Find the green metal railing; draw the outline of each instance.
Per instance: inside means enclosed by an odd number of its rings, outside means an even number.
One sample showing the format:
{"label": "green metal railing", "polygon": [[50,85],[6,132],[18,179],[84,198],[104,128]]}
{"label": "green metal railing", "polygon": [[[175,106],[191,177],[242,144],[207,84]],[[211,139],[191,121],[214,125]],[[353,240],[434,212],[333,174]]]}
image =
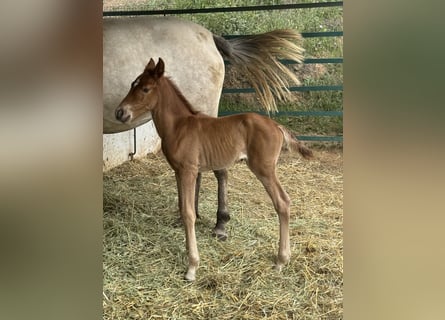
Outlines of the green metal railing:
{"label": "green metal railing", "polygon": [[[297,116],[318,116],[323,117],[327,116],[332,117],[343,117],[343,111],[323,111],[312,110],[308,111],[280,111],[272,114],[277,117],[284,116],[290,117]],[[292,92],[304,92],[327,91],[343,91],[343,85],[317,85],[313,86],[294,86],[287,88]],[[312,136],[300,135],[297,139],[308,141],[318,141],[339,142],[343,142],[343,136]],[[301,33],[304,38],[327,37],[336,37],[343,36],[343,31],[331,31],[329,32],[305,32]],[[305,64],[314,64],[343,63],[343,58],[337,57],[330,58],[309,58],[304,61]],[[226,94],[253,93],[256,91],[252,88],[224,88],[222,92]],[[220,111],[219,116],[235,114],[239,112],[230,112]],[[279,61],[285,64],[295,64],[295,61],[283,59]],[[241,37],[238,35],[229,35],[224,37],[228,39],[232,38]],[[260,114],[269,115],[265,112],[256,112]],[[227,61],[225,61],[226,64],[231,64]]]}

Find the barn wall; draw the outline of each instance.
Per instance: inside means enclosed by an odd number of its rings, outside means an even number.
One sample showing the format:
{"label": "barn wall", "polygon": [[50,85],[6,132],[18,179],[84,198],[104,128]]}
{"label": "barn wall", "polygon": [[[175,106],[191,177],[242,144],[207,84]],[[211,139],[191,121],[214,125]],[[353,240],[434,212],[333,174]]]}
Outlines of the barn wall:
{"label": "barn wall", "polygon": [[[130,160],[129,154],[133,152],[134,144],[134,129],[122,132],[111,134],[103,134],[103,171],[106,171],[121,164],[126,161]],[[152,121],[151,121],[136,128],[136,153],[133,158],[140,158],[150,153],[159,151],[160,147],[160,141]]]}

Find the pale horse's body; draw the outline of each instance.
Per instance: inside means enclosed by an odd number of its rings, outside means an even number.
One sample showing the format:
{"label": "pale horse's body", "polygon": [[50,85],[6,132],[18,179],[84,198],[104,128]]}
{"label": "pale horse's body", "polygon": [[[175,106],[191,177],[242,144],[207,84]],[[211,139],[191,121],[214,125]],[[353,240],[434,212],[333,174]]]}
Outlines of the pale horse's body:
{"label": "pale horse's body", "polygon": [[[104,18],[103,26],[103,133],[115,133],[131,129],[149,121],[150,117],[146,115],[138,119],[130,125],[115,121],[114,110],[128,91],[128,85],[146,64],[148,58],[154,56],[162,56],[169,65],[168,75],[175,81],[189,101],[199,106],[201,112],[214,116],[218,114],[218,105],[223,85],[225,68],[223,59],[216,46],[211,32],[203,27],[192,22],[172,17],[121,17],[117,18]],[[201,61],[203,68],[199,70],[193,70],[192,65],[197,60]]]}
{"label": "pale horse's body", "polygon": [[[299,85],[297,77],[277,60],[277,56],[299,62],[303,60],[303,49],[296,44],[301,38],[300,34],[293,30],[278,30],[250,37],[241,37],[227,41],[199,25],[192,22],[172,17],[121,17],[119,18],[104,18],[103,23],[103,133],[115,133],[131,129],[147,122],[151,119],[151,113],[144,112],[127,123],[116,121],[115,110],[128,91],[129,85],[144,66],[149,57],[161,57],[169,67],[165,75],[173,80],[187,100],[200,112],[210,116],[217,116],[219,102],[225,74],[223,55],[243,74],[247,77],[257,92],[260,102],[267,111],[276,109],[275,100],[286,98],[287,78]],[[213,171],[218,180],[218,198],[217,221],[213,234],[222,240],[227,238],[224,225],[230,218],[227,206],[227,170],[223,169]],[[195,207],[198,216],[198,197],[201,174],[197,176]],[[199,61],[200,68],[196,68],[196,61]]]}

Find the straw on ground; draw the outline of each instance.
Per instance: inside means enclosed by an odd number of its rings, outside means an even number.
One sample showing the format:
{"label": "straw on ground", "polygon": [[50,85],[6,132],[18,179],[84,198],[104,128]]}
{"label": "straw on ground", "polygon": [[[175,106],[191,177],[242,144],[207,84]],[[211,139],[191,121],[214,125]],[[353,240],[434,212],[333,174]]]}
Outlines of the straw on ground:
{"label": "straw on ground", "polygon": [[232,218],[226,227],[230,238],[223,243],[210,236],[215,220],[217,196],[215,182],[212,173],[204,174],[200,196],[200,215],[196,226],[198,246],[201,254],[200,274],[195,284],[182,281],[186,256],[184,231],[178,220],[176,184],[174,174],[162,156],[151,155],[142,160],[128,162],[104,174],[104,290],[103,295],[104,319],[259,319],[342,319],[343,248],[342,235],[342,151],[317,151],[317,160],[308,162],[286,153],[282,155],[278,167],[279,178],[292,200],[291,215],[291,261],[280,274],[271,269],[277,248],[278,220],[269,198],[260,183],[243,163],[236,164],[229,172],[229,204]]}

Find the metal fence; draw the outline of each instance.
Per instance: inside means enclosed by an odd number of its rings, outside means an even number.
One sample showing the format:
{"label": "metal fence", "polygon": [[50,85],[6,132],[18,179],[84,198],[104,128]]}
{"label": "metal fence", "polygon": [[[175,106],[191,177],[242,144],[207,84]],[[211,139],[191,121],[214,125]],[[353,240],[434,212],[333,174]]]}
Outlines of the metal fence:
{"label": "metal fence", "polygon": [[[267,5],[232,7],[202,8],[180,9],[150,10],[125,10],[107,11],[103,12],[103,17],[114,16],[130,16],[153,15],[171,15],[190,14],[209,13],[232,12],[253,11],[274,10],[297,9],[322,8],[331,7],[343,7],[343,1],[338,1],[334,2],[302,3],[293,4]],[[275,117],[284,116],[291,117],[295,116],[336,117],[343,117],[343,111],[309,110],[311,111],[280,111],[274,114]],[[343,84],[337,84],[333,85],[296,86],[288,88],[291,92],[297,92],[332,91],[343,91]],[[301,32],[303,38],[343,37],[343,31],[327,31],[323,32]],[[328,58],[306,58],[304,64],[343,64],[343,57],[330,57]],[[314,141],[320,141],[343,142],[343,135],[335,136],[299,136],[299,140]],[[255,92],[253,88],[224,88],[222,94],[245,93],[251,93]],[[295,61],[287,60],[280,60],[285,64],[295,64]],[[220,111],[219,116],[236,113],[227,111],[229,112]],[[226,38],[240,37],[238,35],[222,35]]]}

